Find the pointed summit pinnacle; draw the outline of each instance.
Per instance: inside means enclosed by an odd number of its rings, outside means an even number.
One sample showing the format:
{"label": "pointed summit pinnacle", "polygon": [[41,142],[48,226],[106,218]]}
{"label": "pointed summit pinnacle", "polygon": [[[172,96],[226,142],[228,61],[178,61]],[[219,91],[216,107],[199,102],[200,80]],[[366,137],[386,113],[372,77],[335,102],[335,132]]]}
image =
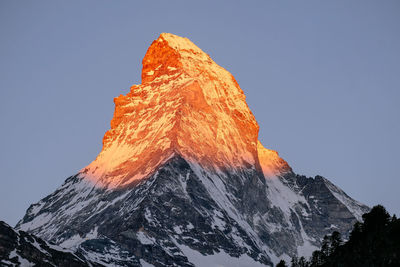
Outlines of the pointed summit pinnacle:
{"label": "pointed summit pinnacle", "polygon": [[95,161],[82,171],[85,177],[107,186],[125,186],[146,177],[172,156],[178,154],[188,161],[200,165],[206,169],[232,169],[252,166],[261,170],[259,161],[257,140],[259,127],[245,100],[245,95],[232,75],[213,61],[210,57],[188,39],[171,34],[163,33],[150,46],[143,60],[142,84],[132,86],[129,93],[115,98],[115,110],[110,129],[105,135],[103,141],[103,149]]}
{"label": "pointed summit pinnacle", "polygon": [[190,51],[190,50],[196,53],[204,53],[203,51],[187,38],[186,37],[182,37],[169,33],[161,33],[159,37],[155,42],[167,42],[170,47],[178,51],[187,50],[185,51]]}
{"label": "pointed summit pinnacle", "polygon": [[202,62],[205,63],[211,63],[212,59],[205,53],[187,38],[181,37],[168,33],[162,33],[157,40],[153,41],[146,54],[142,62],[143,66],[142,73],[142,83],[150,82],[157,77],[179,70],[185,72],[190,75],[196,75],[194,64]]}

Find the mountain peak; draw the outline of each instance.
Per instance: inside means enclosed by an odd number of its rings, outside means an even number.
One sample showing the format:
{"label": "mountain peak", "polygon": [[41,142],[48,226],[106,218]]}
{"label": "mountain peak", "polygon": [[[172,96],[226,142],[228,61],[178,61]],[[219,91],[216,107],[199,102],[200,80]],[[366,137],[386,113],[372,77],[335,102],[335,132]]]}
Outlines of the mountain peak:
{"label": "mountain peak", "polygon": [[[259,127],[245,100],[245,95],[232,75],[213,61],[210,57],[188,39],[163,32],[159,38],[152,43],[143,59],[142,84],[132,86],[129,93],[115,98],[115,110],[110,129],[105,135],[103,141],[103,149],[95,161],[82,171],[89,179],[111,186],[123,186],[139,180],[154,172],[158,166],[177,153],[187,160],[200,164],[203,168],[216,169],[231,169],[246,166],[260,167],[258,156],[259,145],[257,145]],[[269,159],[264,156],[264,161]],[[273,156],[274,162],[277,156]]]}
{"label": "mountain peak", "polygon": [[187,38],[182,37],[168,33],[162,33],[151,45],[147,51],[145,56],[142,62],[143,66],[142,73],[142,83],[150,82],[159,77],[165,75],[173,74],[177,72],[183,72],[189,75],[196,76],[198,75],[196,65],[206,64],[212,62],[211,58]]}
{"label": "mountain peak", "polygon": [[182,37],[169,33],[161,33],[159,37],[155,42],[167,42],[170,47],[177,51],[183,51],[181,50],[192,51],[198,53],[205,53],[191,41],[187,38],[186,37]]}

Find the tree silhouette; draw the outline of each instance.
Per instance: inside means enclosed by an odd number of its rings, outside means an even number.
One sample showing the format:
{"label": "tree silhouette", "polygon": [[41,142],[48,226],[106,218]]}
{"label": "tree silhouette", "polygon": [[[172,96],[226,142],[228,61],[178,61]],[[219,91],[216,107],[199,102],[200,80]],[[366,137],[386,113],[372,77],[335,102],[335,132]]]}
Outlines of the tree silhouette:
{"label": "tree silhouette", "polygon": [[289,267],[285,264],[287,263],[283,260],[282,260],[275,266],[278,267]]}
{"label": "tree silhouette", "polygon": [[380,267],[400,267],[400,221],[394,214],[392,218],[383,206],[378,205],[372,208],[370,212],[363,215],[363,223],[359,222],[355,223],[348,242],[343,242],[340,233],[336,231],[329,236],[325,236],[322,242],[321,250],[314,251],[309,261],[306,261],[303,257],[299,259],[295,257],[292,260],[292,267],[315,267],[319,266],[328,267],[350,267],[357,266]]}

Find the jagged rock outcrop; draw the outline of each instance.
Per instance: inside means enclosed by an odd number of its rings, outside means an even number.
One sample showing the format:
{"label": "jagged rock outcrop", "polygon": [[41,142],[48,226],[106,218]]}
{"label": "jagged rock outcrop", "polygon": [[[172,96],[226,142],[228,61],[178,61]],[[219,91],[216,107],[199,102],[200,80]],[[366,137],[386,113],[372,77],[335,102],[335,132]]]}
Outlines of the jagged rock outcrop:
{"label": "jagged rock outcrop", "polygon": [[22,231],[15,231],[14,229],[4,222],[0,221],[0,266],[54,266],[65,267],[102,266],[92,262],[88,261],[81,255],[46,242],[43,240],[35,236]]}

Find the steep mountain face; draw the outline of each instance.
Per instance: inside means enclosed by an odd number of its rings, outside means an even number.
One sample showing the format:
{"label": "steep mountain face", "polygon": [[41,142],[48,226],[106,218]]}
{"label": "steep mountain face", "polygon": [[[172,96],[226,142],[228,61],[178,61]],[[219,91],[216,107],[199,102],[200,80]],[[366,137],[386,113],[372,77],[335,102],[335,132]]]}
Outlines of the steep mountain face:
{"label": "steep mountain face", "polygon": [[319,244],[324,235],[336,230],[346,235],[353,225],[368,208],[347,196],[344,192],[322,177],[309,178],[295,174],[290,167],[275,151],[264,148],[258,140],[258,125],[246,103],[244,94],[231,74],[211,60],[209,56],[187,39],[170,34],[162,34],[151,45],[143,60],[142,84],[133,86],[127,95],[115,98],[116,107],[110,130],[104,136],[103,149],[95,161],[75,175],[67,179],[63,185],[53,193],[30,207],[16,227],[81,254],[92,262],[105,265],[140,266],[211,266],[215,265],[254,266],[272,265],[280,259],[296,255],[309,255]]}
{"label": "steep mountain face", "polygon": [[159,38],[152,43],[143,60],[142,84],[132,86],[128,95],[115,98],[116,107],[114,117],[111,122],[111,128],[104,136],[103,149],[95,161],[82,171],[89,178],[104,185],[116,187],[128,185],[148,175],[173,155],[178,154],[191,161],[199,163],[205,168],[212,170],[217,168],[238,167],[245,165],[257,165],[257,149],[258,125],[245,100],[245,95],[231,74],[217,64],[206,54],[187,39],[169,34],[162,34]]}

